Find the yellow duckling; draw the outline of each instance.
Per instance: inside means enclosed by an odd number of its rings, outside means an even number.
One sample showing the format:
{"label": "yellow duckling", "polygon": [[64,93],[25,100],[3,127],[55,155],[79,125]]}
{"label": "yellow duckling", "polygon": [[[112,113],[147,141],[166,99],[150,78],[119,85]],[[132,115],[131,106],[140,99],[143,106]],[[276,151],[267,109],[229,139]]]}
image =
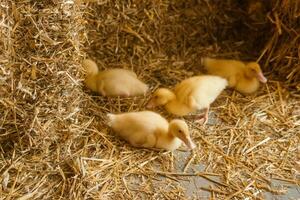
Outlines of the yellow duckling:
{"label": "yellow duckling", "polygon": [[154,148],[158,148],[168,150],[174,150],[180,147],[183,141],[188,148],[192,149],[196,147],[196,146],[192,141],[190,136],[188,127],[185,121],[177,119],[171,121],[170,123],[164,118],[160,115],[154,112],[148,111],[143,111],[139,112],[132,112],[120,114],[107,114],[108,118],[108,125],[120,136],[125,140],[135,147]]}
{"label": "yellow duckling", "polygon": [[137,78],[137,76],[134,72],[124,69],[111,69],[99,72],[97,64],[93,61],[89,59],[85,59],[82,64],[86,71],[85,83],[88,88],[95,92],[97,92],[104,96],[135,96],[144,94],[148,91],[148,86]]}
{"label": "yellow duckling", "polygon": [[202,58],[202,63],[208,72],[210,74],[217,75],[227,79],[229,83],[229,87],[231,87],[244,94],[249,94],[254,92],[258,90],[259,86],[259,82],[265,83],[268,81],[263,74],[261,68],[257,62],[252,62],[246,63],[239,61],[235,60],[219,59],[206,58]]}
{"label": "yellow duckling", "polygon": [[223,91],[227,85],[227,81],[223,78],[217,76],[207,75],[203,75],[201,76],[195,76],[187,79],[183,81],[176,85],[174,91],[166,88],[160,88],[156,90],[147,105],[147,108],[152,108],[158,106],[164,106],[168,112],[179,116],[183,116],[198,110],[205,109],[205,114],[198,117],[204,118],[204,125],[208,119],[208,114],[210,105],[219,95]]}

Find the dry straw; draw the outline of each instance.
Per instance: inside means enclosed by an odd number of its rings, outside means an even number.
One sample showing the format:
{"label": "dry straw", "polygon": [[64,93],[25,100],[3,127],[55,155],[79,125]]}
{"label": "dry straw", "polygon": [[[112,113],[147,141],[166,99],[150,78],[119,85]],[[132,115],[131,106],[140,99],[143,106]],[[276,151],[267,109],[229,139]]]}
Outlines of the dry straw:
{"label": "dry straw", "polygon": [[[299,134],[300,130],[299,79],[299,28],[300,6],[298,1],[287,0],[267,1],[263,4],[251,0],[241,4],[234,0],[222,1],[191,0],[187,1],[148,0],[142,1],[102,1],[84,2],[68,0],[2,0],[0,4],[0,180],[0,199],[181,199],[198,199],[210,197],[214,199],[265,199],[265,191],[277,195],[286,193],[285,184],[299,185]],[[105,98],[91,93],[82,84],[83,72],[79,63],[87,56],[96,60],[101,69],[119,67],[132,69],[154,89],[161,85],[170,86],[187,77],[201,72],[200,59],[204,55],[252,60],[259,59],[270,81],[256,94],[245,97],[230,90],[225,91],[212,106],[210,117],[213,121],[204,127],[187,118],[197,149],[191,154],[182,149],[173,153],[133,148],[115,136],[106,125],[105,113],[142,110],[149,96],[132,98]],[[189,192],[188,181],[205,180],[207,185],[197,184],[194,195]],[[280,186],[273,186],[274,179],[280,181]],[[172,117],[160,110],[165,116]]]}

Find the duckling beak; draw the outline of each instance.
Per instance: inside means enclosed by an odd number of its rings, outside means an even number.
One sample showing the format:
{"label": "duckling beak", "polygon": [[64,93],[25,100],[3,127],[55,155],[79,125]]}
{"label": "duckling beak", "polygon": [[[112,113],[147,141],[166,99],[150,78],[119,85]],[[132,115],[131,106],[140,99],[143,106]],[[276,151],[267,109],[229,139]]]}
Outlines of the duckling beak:
{"label": "duckling beak", "polygon": [[190,149],[194,149],[196,147],[195,143],[190,139],[192,138],[187,138],[183,140],[183,141],[188,148]]}
{"label": "duckling beak", "polygon": [[266,83],[267,82],[267,78],[264,76],[262,72],[259,72],[257,75],[258,80],[263,83]]}

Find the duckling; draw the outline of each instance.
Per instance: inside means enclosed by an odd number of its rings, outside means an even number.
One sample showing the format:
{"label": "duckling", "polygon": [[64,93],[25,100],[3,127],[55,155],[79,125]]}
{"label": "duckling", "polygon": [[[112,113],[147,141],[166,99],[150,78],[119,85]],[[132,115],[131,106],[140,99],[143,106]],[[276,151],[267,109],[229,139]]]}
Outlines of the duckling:
{"label": "duckling", "polygon": [[135,96],[144,94],[148,91],[148,86],[137,78],[137,76],[134,72],[124,69],[111,69],[99,72],[97,64],[93,61],[89,59],[85,59],[82,64],[86,71],[85,83],[88,88],[95,92],[97,92],[104,96]]}
{"label": "duckling", "polygon": [[147,108],[152,108],[158,106],[164,106],[168,112],[179,116],[183,116],[198,110],[205,109],[205,114],[199,115],[199,117],[204,119],[203,125],[207,122],[208,118],[208,114],[210,105],[219,95],[225,88],[228,85],[227,80],[218,76],[208,75],[202,75],[200,76],[195,76],[184,80],[175,86],[174,91],[166,88],[160,88],[156,90],[147,105]]}
{"label": "duckling", "polygon": [[175,150],[181,146],[183,141],[187,147],[191,149],[195,148],[196,146],[191,139],[188,127],[185,121],[177,119],[172,120],[170,123],[164,118],[160,115],[154,112],[148,111],[141,111],[139,112],[133,112],[118,114],[107,114],[108,120],[108,124],[116,133],[133,146],[137,147],[152,148],[156,148],[168,150],[172,151]]}
{"label": "duckling", "polygon": [[239,61],[235,60],[219,59],[206,58],[202,58],[202,63],[208,72],[209,74],[216,75],[220,76],[227,79],[229,83],[229,87],[233,88],[238,91],[244,94],[249,94],[253,93],[258,90],[259,86],[259,82],[266,83],[267,79],[263,74],[261,68],[257,62],[252,62],[246,63]]}

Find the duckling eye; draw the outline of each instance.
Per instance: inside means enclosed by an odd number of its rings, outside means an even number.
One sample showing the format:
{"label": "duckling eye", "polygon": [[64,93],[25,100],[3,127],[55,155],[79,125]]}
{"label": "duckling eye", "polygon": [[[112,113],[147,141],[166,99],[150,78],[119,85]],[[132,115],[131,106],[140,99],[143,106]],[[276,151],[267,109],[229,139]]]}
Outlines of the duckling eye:
{"label": "duckling eye", "polygon": [[177,131],[180,133],[183,133],[182,130]]}

